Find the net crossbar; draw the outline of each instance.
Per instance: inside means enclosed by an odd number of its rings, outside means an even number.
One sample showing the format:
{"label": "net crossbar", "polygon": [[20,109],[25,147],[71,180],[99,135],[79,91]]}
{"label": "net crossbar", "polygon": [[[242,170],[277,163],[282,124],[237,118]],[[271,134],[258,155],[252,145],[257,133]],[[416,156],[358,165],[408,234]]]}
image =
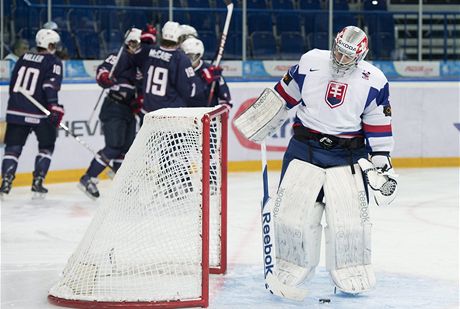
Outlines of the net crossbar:
{"label": "net crossbar", "polygon": [[195,108],[163,109],[147,114],[142,127],[114,179],[109,193],[105,196],[83,239],[69,260],[60,279],[49,291],[49,300],[57,305],[87,308],[134,307],[138,308],[159,306],[164,307],[208,306],[208,273],[224,273],[226,268],[226,162],[227,108],[213,108]]}

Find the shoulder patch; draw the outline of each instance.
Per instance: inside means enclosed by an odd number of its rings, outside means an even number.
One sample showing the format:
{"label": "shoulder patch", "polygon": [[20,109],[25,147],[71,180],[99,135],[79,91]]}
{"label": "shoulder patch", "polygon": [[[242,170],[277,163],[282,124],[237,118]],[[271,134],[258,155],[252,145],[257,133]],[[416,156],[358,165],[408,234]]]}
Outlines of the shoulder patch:
{"label": "shoulder patch", "polygon": [[386,105],[385,107],[384,105],[383,112],[386,117],[387,115],[387,117],[392,115],[391,111],[391,107],[390,105]]}
{"label": "shoulder patch", "polygon": [[289,85],[289,84],[293,78],[287,73],[286,73],[283,78],[283,82],[287,85]]}

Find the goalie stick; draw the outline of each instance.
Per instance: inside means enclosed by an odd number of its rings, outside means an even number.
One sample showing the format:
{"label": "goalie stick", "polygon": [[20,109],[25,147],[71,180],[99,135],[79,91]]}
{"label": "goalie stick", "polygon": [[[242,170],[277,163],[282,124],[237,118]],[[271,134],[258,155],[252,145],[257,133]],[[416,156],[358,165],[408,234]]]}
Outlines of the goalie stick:
{"label": "goalie stick", "polygon": [[[122,45],[119,50],[114,64],[113,64],[111,69],[109,73],[109,79],[111,78],[115,69],[117,65],[122,52],[124,48],[125,41],[131,31],[133,27],[131,27],[125,34],[122,44]],[[88,123],[91,123],[92,120],[103,96],[105,92],[106,88],[103,88],[94,107],[88,120]]]}
{"label": "goalie stick", "polygon": [[[60,122],[59,126],[70,135],[79,143],[85,147],[88,150],[96,157],[106,164],[107,167],[114,172],[116,172],[112,166],[105,160],[95,151],[84,141],[82,140],[77,136],[71,132],[67,126],[61,123]],[[19,92],[23,95],[35,106],[43,113],[47,116],[48,116],[52,113],[48,110],[34,98],[29,94],[22,89],[19,89]]]}
{"label": "goalie stick", "polygon": [[298,301],[302,301],[307,295],[307,290],[287,285],[280,281],[274,272],[276,264],[275,235],[274,226],[274,218],[272,210],[272,203],[269,203],[269,193],[267,164],[265,139],[261,144],[262,169],[263,183],[263,189],[262,212],[261,210],[262,218],[263,252],[265,288],[271,293],[275,295]]}
{"label": "goalie stick", "polygon": [[[214,65],[218,67],[223,56],[224,50],[225,45],[229,27],[231,21],[233,9],[234,5],[231,0],[224,0],[227,7],[227,13],[225,21],[223,30],[221,36],[219,47],[217,53],[216,60],[215,58]],[[210,106],[214,95],[216,81],[213,81],[211,85],[210,92],[208,99],[208,106]]]}

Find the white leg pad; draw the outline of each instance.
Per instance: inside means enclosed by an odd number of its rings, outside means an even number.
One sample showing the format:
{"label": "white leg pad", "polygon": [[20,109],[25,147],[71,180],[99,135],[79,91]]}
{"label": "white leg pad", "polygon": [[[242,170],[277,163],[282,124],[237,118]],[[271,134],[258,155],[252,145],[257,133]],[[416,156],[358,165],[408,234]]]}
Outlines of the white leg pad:
{"label": "white leg pad", "polygon": [[315,202],[319,192],[325,180],[325,170],[300,160],[293,160],[289,165],[276,196],[272,199],[274,204],[273,211],[275,219],[276,261],[276,272],[279,279],[285,284],[294,286],[313,276],[316,267],[319,262],[322,228],[320,223],[324,208],[323,204]]}
{"label": "white leg pad", "polygon": [[327,227],[325,228],[326,246],[326,267],[330,274],[332,280],[340,291],[356,294],[372,289],[376,282],[375,275],[371,263],[371,227],[366,196],[361,171],[356,163],[355,168],[356,173],[352,174],[350,166],[326,169],[326,180],[324,186],[326,208],[325,206]]}

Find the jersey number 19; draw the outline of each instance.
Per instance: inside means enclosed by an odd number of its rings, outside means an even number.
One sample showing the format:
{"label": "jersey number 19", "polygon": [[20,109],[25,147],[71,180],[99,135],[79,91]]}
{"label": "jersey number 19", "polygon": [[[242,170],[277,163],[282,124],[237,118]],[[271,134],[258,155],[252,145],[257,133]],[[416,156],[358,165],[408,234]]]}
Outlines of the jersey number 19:
{"label": "jersey number 19", "polygon": [[151,93],[158,96],[163,96],[166,94],[166,90],[168,79],[168,71],[166,68],[150,66],[148,70],[148,72],[146,90],[147,93]]}

